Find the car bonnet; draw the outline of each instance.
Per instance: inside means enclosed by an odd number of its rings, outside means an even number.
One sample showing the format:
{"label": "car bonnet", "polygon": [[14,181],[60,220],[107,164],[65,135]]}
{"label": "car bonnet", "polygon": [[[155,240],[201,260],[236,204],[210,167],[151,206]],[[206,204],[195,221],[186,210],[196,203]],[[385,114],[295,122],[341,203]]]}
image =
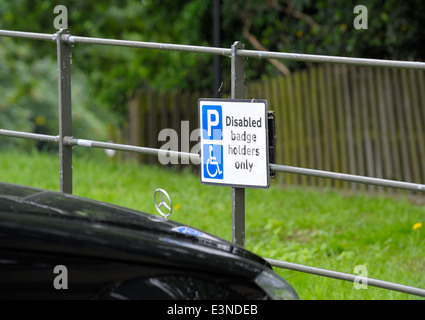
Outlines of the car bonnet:
{"label": "car bonnet", "polygon": [[133,261],[167,264],[183,267],[189,265],[196,269],[209,269],[213,271],[236,273],[247,276],[256,274],[266,267],[270,267],[267,262],[256,255],[223,239],[193,228],[165,218],[106,203],[62,193],[0,183],[0,213],[8,217],[1,217],[0,227],[3,231],[9,227],[8,244],[39,250],[55,251]]}

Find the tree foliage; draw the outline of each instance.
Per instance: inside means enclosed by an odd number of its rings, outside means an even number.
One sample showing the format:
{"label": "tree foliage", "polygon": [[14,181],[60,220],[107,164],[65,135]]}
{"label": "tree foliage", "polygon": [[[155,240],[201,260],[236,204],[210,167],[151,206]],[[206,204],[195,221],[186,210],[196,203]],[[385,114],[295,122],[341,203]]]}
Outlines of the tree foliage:
{"label": "tree foliage", "polygon": [[[57,135],[58,130],[57,83],[56,62],[48,57],[33,58],[33,46],[18,43],[10,38],[0,38],[0,47],[8,49],[0,51],[0,128],[36,133]],[[73,107],[73,124],[74,134],[81,137],[104,139],[109,136],[104,122],[111,122],[111,115],[104,111],[100,112],[100,106],[91,100],[86,89],[88,79],[80,70],[74,70],[73,75],[73,89],[72,93]],[[9,145],[32,146],[33,144],[25,140],[2,139],[1,145]],[[46,144],[38,143],[39,148]]]}
{"label": "tree foliage", "polygon": [[[221,2],[221,47],[229,47],[237,40],[244,42],[247,49],[251,49],[360,57],[398,59],[423,59],[425,48],[419,45],[425,39],[425,32],[421,25],[425,2],[418,0],[366,0],[361,2],[368,10],[368,30],[356,30],[352,24],[356,16],[353,10],[358,3],[354,1],[322,0],[227,0]],[[207,46],[213,45],[213,0],[186,0],[96,1],[76,0],[72,1],[24,0],[0,0],[0,28],[4,29],[48,33],[55,33],[53,22],[56,16],[53,11],[56,5],[65,5],[68,10],[68,24],[71,35]],[[125,114],[128,97],[138,88],[198,90],[211,90],[213,86],[213,56],[202,54],[76,44],[73,49],[73,68],[87,78],[86,91],[91,98],[103,106],[119,115]],[[246,76],[248,81],[264,76],[291,72],[296,69],[307,67],[303,63],[249,59],[246,69]],[[7,51],[15,50],[18,45],[24,46],[32,53],[19,58],[20,63],[26,63],[30,69],[40,59],[56,60],[54,45],[40,46],[37,41],[13,40],[14,46],[2,44],[2,50]],[[224,83],[228,83],[230,63],[228,58],[222,58],[222,75]],[[30,85],[23,79],[15,84],[22,92]],[[224,92],[231,90],[225,86]]]}
{"label": "tree foliage", "polygon": [[[391,0],[366,0],[361,2],[367,9],[368,29],[355,29],[353,22],[358,14],[354,14],[354,9],[359,3],[355,1],[321,0],[314,1],[310,0],[287,1],[269,0],[232,0],[224,2],[223,29],[233,26],[233,36],[238,34],[246,39],[254,38],[255,41],[248,41],[247,46],[256,49],[261,49],[255,42],[262,44],[267,50],[275,51],[356,57],[395,59],[410,59],[423,60],[425,52],[424,47],[419,45],[425,38],[425,32],[422,27],[421,13],[425,11],[425,2],[418,0],[395,1]],[[276,69],[269,65],[262,71],[268,73],[277,73]],[[303,64],[286,62],[290,69],[302,67]],[[235,16],[224,14],[231,11],[239,13]]]}

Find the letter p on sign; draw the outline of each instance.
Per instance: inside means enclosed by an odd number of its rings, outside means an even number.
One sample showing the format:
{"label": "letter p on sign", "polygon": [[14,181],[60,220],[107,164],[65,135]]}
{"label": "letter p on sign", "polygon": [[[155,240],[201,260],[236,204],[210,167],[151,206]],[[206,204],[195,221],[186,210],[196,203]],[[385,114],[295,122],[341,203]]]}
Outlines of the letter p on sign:
{"label": "letter p on sign", "polygon": [[202,108],[202,126],[203,130],[202,134],[202,138],[206,140],[222,140],[222,132],[223,128],[222,117],[222,105],[204,105]]}
{"label": "letter p on sign", "polygon": [[[219,115],[217,110],[212,109],[208,109],[207,112],[208,130],[208,136],[210,136],[212,135],[211,128],[217,126],[219,123]],[[211,119],[215,118],[214,119],[214,120]]]}

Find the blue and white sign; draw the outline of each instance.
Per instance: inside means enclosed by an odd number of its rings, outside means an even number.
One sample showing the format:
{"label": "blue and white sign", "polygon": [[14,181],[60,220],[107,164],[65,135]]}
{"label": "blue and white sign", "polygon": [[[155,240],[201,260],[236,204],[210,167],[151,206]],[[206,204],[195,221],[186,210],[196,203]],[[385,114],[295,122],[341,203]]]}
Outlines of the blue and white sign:
{"label": "blue and white sign", "polygon": [[214,184],[241,187],[269,188],[269,175],[267,129],[267,102],[263,100],[237,100],[215,99],[199,99],[199,121],[201,132],[201,182],[205,184]]}

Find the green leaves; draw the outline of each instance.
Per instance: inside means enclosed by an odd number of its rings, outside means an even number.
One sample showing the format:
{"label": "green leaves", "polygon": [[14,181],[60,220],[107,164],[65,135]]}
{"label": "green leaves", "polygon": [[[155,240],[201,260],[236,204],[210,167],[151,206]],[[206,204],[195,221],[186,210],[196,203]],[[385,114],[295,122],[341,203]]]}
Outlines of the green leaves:
{"label": "green leaves", "polygon": [[[417,0],[395,1],[366,1],[362,3],[368,10],[368,30],[356,30],[352,24],[356,15],[353,11],[355,4],[336,0],[298,1],[229,0],[221,2],[221,46],[229,48],[236,40],[243,41],[247,49],[258,49],[246,35],[247,30],[266,50],[304,53],[376,58],[407,59],[423,59],[424,47],[417,44],[425,41],[425,31],[421,26],[425,3]],[[79,72],[87,78],[86,95],[105,110],[113,111],[121,121],[125,121],[128,97],[138,88],[150,88],[156,90],[169,90],[176,89],[213,91],[213,55],[79,44],[73,47],[73,72]],[[212,46],[213,1],[197,0],[149,0],[125,2],[116,0],[106,2],[77,0],[67,5],[69,17],[68,22],[70,31],[73,35],[157,42]],[[0,0],[0,28],[12,30],[53,33],[54,7],[61,1]],[[20,39],[12,46],[2,45],[3,57],[1,72],[12,72],[25,66],[31,69],[31,64],[38,59],[57,59],[54,45],[40,45],[39,41]],[[269,75],[276,75],[280,72],[266,60],[248,59],[246,65],[246,78],[248,82]],[[229,59],[223,57],[221,61],[223,87],[221,92],[224,96],[230,92],[230,68]],[[30,80],[23,78],[15,82],[17,96],[29,91]],[[305,67],[305,63],[280,61],[293,70]]]}
{"label": "green leaves", "polygon": [[[29,43],[10,38],[1,37],[0,42],[0,88],[0,128],[5,129],[53,135],[58,135],[58,103],[57,80],[57,62],[48,56],[35,58],[32,57],[33,48]],[[76,136],[94,139],[106,140],[108,136],[106,130],[105,120],[111,123],[111,118],[106,111],[100,113],[98,104],[92,100],[88,94],[87,78],[78,69],[72,71],[73,128]],[[33,145],[30,141],[19,139],[1,139],[1,146],[12,144],[27,147]],[[55,47],[47,43],[51,49],[55,50]]]}

